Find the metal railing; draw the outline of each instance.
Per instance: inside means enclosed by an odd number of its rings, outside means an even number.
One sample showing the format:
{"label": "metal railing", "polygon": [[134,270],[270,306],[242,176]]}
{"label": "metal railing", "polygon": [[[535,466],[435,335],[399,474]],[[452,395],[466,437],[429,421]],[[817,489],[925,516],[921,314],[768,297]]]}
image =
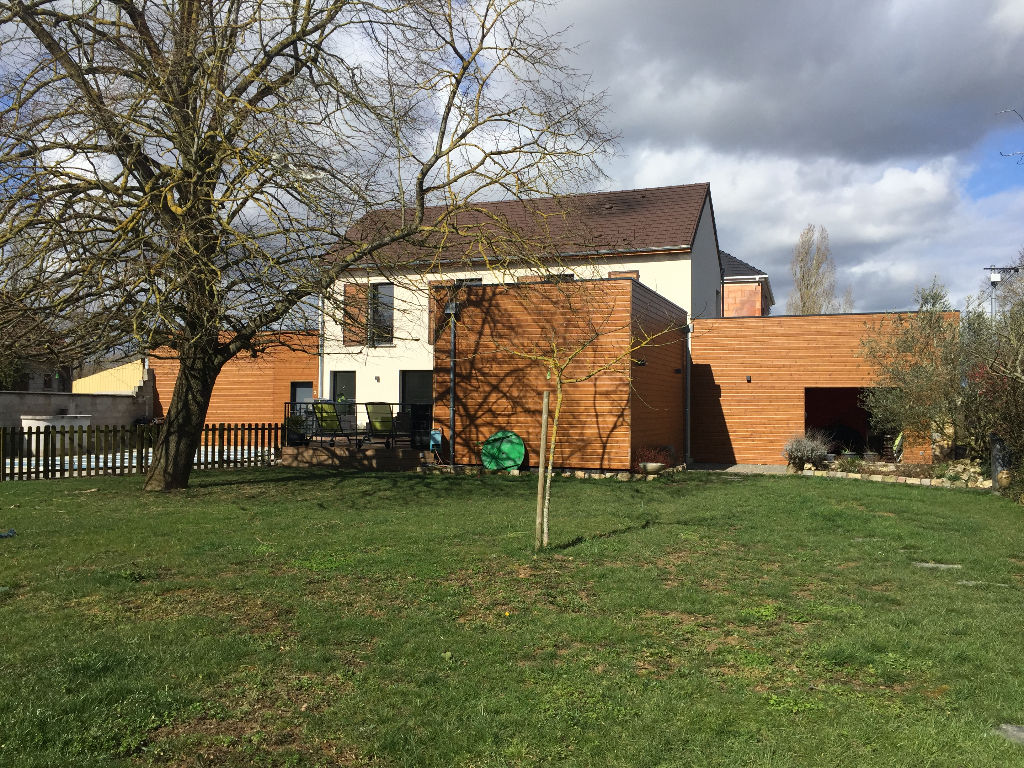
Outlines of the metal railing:
{"label": "metal railing", "polygon": [[284,409],[285,443],[291,445],[308,444],[312,442],[326,442],[333,446],[341,439],[356,448],[382,444],[389,448],[400,443],[406,443],[414,448],[426,449],[429,445],[433,406],[429,404],[401,404],[395,403],[316,400],[307,402],[286,402]]}

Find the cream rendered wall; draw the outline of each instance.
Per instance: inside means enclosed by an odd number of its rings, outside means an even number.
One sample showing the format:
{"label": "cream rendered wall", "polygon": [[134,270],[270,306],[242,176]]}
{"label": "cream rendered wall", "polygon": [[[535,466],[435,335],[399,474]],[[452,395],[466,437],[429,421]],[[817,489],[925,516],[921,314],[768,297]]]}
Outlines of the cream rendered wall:
{"label": "cream rendered wall", "polygon": [[701,318],[716,318],[721,316],[721,295],[722,281],[719,257],[719,247],[716,236],[710,196],[705,201],[694,240],[691,259],[692,267],[692,291],[689,303],[680,305],[686,309],[691,320]]}
{"label": "cream rendered wall", "polygon": [[[331,371],[356,371],[356,397],[359,402],[398,402],[400,397],[400,370],[433,370],[433,347],[428,341],[428,311],[426,285],[428,281],[480,278],[484,284],[514,282],[516,276],[531,273],[528,269],[506,272],[467,270],[447,270],[442,274],[415,275],[389,280],[395,284],[395,331],[393,344],[379,347],[344,347],[340,325],[329,319],[325,319],[320,389],[326,398],[331,395]],[[707,313],[705,304],[714,308],[716,290],[720,289],[720,272],[710,206],[706,203],[698,228],[693,255],[686,252],[637,255],[560,265],[551,269],[554,274],[572,270],[579,279],[605,278],[610,271],[639,270],[641,283],[698,317],[718,317]],[[369,277],[369,282],[390,282],[383,277]],[[447,331],[437,343],[449,344]],[[692,295],[697,295],[699,306],[694,306]],[[343,291],[340,282],[337,289],[339,298]],[[699,261],[699,268],[691,267]]]}

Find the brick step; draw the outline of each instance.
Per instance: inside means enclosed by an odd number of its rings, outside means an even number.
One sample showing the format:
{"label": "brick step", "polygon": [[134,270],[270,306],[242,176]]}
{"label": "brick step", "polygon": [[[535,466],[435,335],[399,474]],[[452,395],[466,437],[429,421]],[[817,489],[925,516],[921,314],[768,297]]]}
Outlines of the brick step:
{"label": "brick step", "polygon": [[425,462],[433,463],[433,455],[428,451],[400,446],[389,449],[379,446],[375,446],[359,449],[347,445],[337,444],[333,447],[324,443],[305,446],[286,446],[282,448],[281,459],[282,465],[288,467],[331,467],[389,471],[405,471],[413,469]]}

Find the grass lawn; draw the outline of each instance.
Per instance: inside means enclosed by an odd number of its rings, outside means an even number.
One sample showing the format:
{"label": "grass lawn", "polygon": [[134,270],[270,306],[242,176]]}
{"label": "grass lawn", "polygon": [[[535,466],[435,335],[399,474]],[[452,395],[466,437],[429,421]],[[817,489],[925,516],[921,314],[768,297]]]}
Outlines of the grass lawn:
{"label": "grass lawn", "polygon": [[[1024,724],[1024,509],[987,494],[804,477],[685,474],[651,483],[557,480],[553,491],[552,550],[535,558],[532,551],[535,486],[530,478],[311,473],[279,469],[196,474],[189,492],[144,496],[135,477],[0,484],[0,530],[15,527],[18,536],[0,540],[0,762],[2,766],[136,765],[429,766],[1024,766],[1024,749],[992,733],[1000,723]],[[961,569],[919,569],[913,562],[959,564]]]}

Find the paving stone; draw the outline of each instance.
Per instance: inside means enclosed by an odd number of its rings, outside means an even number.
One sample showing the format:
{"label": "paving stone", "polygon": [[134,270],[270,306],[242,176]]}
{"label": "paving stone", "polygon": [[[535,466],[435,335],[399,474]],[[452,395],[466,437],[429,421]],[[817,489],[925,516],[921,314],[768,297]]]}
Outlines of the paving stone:
{"label": "paving stone", "polygon": [[917,485],[922,485],[922,478],[917,478],[909,477],[905,478],[906,484]]}
{"label": "paving stone", "polygon": [[1012,742],[1019,744],[1024,744],[1024,727],[1012,724],[1001,724],[994,730],[999,735]]}
{"label": "paving stone", "polygon": [[928,562],[914,562],[913,566],[921,568],[945,570],[961,569],[963,566],[959,564],[951,564]]}
{"label": "paving stone", "polygon": [[877,482],[881,482],[883,480],[883,476],[878,474],[873,474],[875,475],[869,475],[868,478],[869,480]]}

